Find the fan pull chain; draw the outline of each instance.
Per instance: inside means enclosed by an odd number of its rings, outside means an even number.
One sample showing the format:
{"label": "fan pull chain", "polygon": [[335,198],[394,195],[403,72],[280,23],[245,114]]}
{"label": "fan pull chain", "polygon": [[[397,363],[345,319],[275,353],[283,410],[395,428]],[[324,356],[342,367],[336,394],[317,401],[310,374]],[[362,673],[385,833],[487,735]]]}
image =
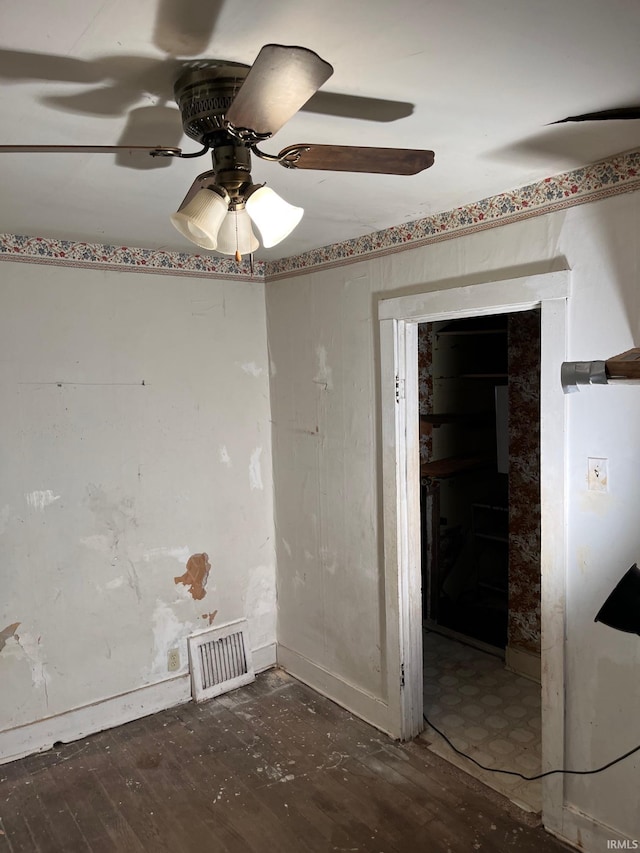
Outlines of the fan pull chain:
{"label": "fan pull chain", "polygon": [[235,224],[236,242],[236,246],[235,259],[238,264],[243,260],[239,250],[238,239],[238,230],[237,209],[235,212]]}

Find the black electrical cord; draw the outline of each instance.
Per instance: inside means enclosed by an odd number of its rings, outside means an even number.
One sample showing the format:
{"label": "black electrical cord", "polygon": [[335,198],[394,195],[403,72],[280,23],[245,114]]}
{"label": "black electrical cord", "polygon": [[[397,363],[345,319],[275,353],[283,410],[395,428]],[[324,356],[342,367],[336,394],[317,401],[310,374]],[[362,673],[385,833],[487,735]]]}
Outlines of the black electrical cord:
{"label": "black electrical cord", "polygon": [[425,721],[436,733],[440,735],[451,748],[458,754],[472,762],[482,769],[487,771],[506,774],[519,777],[527,781],[532,781],[546,777],[554,774],[591,775],[603,771],[625,759],[640,750],[640,745],[639,745],[617,758],[596,769],[590,770],[572,770],[558,769],[552,770],[533,776],[527,776],[516,771],[505,770],[501,769],[487,767],[454,746],[450,739],[429,720],[426,715],[423,715]]}

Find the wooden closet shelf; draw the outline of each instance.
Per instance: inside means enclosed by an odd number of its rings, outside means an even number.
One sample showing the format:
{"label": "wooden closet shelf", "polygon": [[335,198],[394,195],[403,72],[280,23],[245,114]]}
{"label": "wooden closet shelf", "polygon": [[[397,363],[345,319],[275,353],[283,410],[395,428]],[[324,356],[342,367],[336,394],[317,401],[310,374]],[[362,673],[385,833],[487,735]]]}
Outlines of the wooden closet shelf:
{"label": "wooden closet shelf", "polygon": [[452,456],[421,464],[421,476],[440,479],[451,477],[461,473],[492,466],[495,465],[495,460],[489,457],[483,456]]}

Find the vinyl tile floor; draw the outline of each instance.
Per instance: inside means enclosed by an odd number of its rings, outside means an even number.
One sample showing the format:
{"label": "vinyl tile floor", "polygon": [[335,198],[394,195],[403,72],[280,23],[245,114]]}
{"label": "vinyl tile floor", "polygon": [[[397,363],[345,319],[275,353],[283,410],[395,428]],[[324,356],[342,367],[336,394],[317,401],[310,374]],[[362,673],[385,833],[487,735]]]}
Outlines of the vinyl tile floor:
{"label": "vinyl tile floor", "polygon": [[[488,767],[520,772],[527,777],[541,773],[541,708],[540,685],[506,670],[502,659],[431,631],[424,631],[424,713],[458,748]],[[464,770],[526,811],[537,813],[541,811],[541,780],[525,781],[516,776],[485,771],[459,755],[428,725],[421,736],[429,742],[432,751]]]}

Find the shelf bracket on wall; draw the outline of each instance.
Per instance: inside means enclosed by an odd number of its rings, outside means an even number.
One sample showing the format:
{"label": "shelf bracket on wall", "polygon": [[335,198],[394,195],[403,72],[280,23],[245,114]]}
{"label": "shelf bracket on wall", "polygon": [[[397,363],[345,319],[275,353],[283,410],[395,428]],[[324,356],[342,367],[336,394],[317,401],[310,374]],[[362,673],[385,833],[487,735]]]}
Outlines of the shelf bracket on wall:
{"label": "shelf bracket on wall", "polygon": [[634,348],[603,361],[579,362],[563,362],[561,366],[561,383],[565,394],[578,391],[580,385],[602,385],[624,383],[640,383],[640,348]]}

